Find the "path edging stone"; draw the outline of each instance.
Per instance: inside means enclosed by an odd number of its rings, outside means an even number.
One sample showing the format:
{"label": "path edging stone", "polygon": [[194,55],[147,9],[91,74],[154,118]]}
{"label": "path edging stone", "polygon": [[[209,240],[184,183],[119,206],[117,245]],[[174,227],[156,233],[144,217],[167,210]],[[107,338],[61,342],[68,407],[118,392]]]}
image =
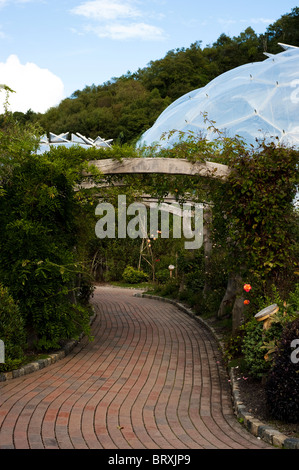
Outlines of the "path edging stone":
{"label": "path edging stone", "polygon": [[[229,373],[232,395],[233,406],[238,420],[244,425],[248,431],[256,437],[262,439],[269,444],[273,445],[273,446],[285,449],[299,449],[299,439],[288,437],[279,431],[264,423],[257,419],[247,411],[241,399],[236,374],[236,368],[230,368]],[[210,330],[220,347],[222,352],[224,351],[224,345],[213,327],[207,322],[195,314],[192,309],[174,300],[154,295],[143,293],[137,293],[133,296],[140,297],[149,298],[162,301],[173,304]]]}
{"label": "path edging stone", "polygon": [[[44,368],[52,364],[53,364],[67,356],[82,339],[86,335],[83,331],[77,340],[71,340],[66,343],[62,348],[62,349],[54,353],[48,354],[47,358],[42,359],[29,363],[18,369],[12,371],[0,373],[0,382],[3,382],[12,379],[24,376],[31,373]],[[96,317],[95,312],[90,319],[90,326],[93,323]]]}

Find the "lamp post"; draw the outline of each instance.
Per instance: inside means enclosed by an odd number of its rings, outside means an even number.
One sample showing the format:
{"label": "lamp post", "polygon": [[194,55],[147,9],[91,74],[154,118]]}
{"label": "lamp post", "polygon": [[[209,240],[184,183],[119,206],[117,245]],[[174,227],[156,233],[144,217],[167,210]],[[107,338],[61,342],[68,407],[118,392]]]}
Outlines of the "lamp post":
{"label": "lamp post", "polygon": [[271,316],[278,312],[279,308],[277,304],[273,304],[265,308],[256,314],[255,317],[257,321],[264,321],[263,325],[263,329],[266,330],[270,327],[272,320]]}
{"label": "lamp post", "polygon": [[175,266],[173,265],[169,265],[168,268],[170,272],[170,278],[172,278],[172,273],[175,268]]}

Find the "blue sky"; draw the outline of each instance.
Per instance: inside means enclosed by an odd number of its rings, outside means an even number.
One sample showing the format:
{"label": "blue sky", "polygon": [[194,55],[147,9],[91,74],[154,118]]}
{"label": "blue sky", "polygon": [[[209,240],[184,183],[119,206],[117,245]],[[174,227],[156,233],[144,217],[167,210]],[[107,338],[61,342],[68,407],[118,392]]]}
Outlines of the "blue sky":
{"label": "blue sky", "polygon": [[150,61],[162,58],[170,50],[189,46],[200,39],[203,47],[216,41],[222,32],[232,37],[236,36],[250,25],[258,35],[264,32],[269,25],[297,6],[293,1],[283,0],[226,0],[203,1],[199,0],[5,0],[0,0],[0,84],[6,84],[16,91],[10,98],[10,109],[24,111],[30,108],[38,112],[45,112],[49,107],[57,105],[62,99],[71,95],[74,91],[83,89],[86,85],[101,84],[113,77],[118,77],[130,71],[134,72],[146,66]]}

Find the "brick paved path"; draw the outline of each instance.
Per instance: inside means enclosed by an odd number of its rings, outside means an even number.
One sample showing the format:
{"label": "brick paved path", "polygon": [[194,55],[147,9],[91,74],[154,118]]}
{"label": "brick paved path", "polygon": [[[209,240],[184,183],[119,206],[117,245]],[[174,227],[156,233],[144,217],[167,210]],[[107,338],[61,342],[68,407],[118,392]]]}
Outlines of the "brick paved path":
{"label": "brick paved path", "polygon": [[270,448],[267,444],[248,433],[237,421],[232,411],[229,382],[221,365],[216,343],[210,333],[193,319],[170,304],[151,299],[133,297],[134,291],[100,286],[95,292],[93,300],[97,314],[93,327],[94,342],[88,343],[85,339],[65,358],[41,370],[25,376],[0,383],[0,448],[37,449],[244,449]]}

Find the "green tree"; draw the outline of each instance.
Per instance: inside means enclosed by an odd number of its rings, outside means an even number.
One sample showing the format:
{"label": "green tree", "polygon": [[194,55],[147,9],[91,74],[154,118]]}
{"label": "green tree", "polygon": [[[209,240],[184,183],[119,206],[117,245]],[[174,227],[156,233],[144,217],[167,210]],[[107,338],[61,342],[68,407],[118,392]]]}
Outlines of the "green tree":
{"label": "green tree", "polygon": [[272,53],[276,53],[281,52],[281,46],[279,46],[278,42],[284,43],[295,46],[299,46],[299,7],[294,7],[291,12],[284,15],[279,19],[269,26],[266,31],[261,37],[264,46],[264,50]]}
{"label": "green tree", "polygon": [[2,184],[0,195],[0,219],[1,223],[0,244],[0,275],[2,284],[8,288],[11,295],[17,302],[26,327],[27,333],[35,337],[37,347],[46,349],[57,347],[62,339],[76,338],[82,331],[89,332],[89,311],[81,301],[81,292],[79,280],[87,285],[91,281],[87,279],[83,261],[80,257],[78,247],[81,222],[78,218],[80,207],[74,188],[85,166],[84,157],[78,149],[74,149],[71,157],[67,149],[56,149],[41,156],[34,153],[39,140],[34,138],[32,127],[26,128],[15,122],[11,114],[7,113],[5,123],[0,132],[0,175]]}

